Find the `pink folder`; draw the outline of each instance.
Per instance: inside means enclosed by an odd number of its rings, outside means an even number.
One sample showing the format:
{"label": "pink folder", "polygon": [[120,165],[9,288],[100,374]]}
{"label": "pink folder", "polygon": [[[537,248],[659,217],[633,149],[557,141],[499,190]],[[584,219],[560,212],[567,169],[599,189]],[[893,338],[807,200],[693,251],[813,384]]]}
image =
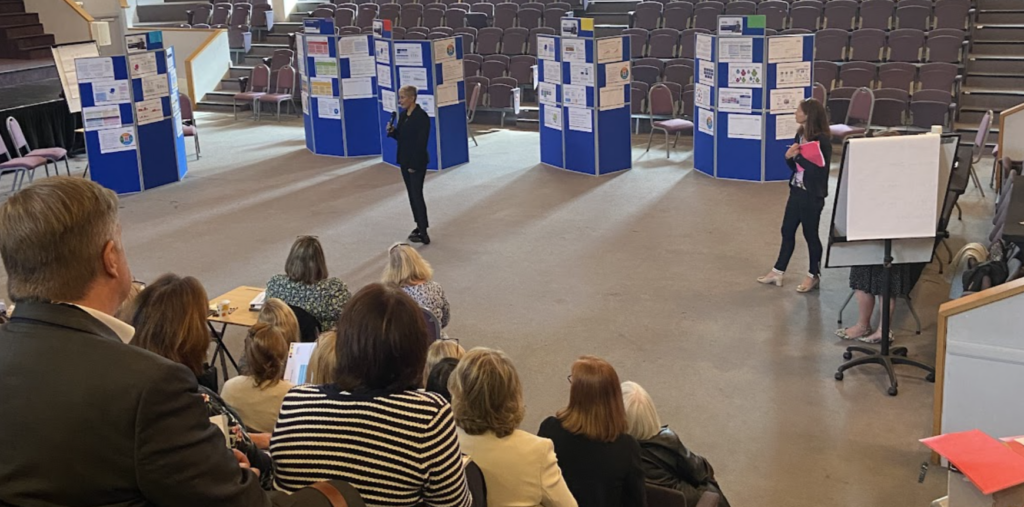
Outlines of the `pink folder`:
{"label": "pink folder", "polygon": [[825,163],[823,155],[818,141],[811,141],[811,142],[800,144],[799,148],[801,156],[817,166],[824,167]]}
{"label": "pink folder", "polygon": [[920,441],[939,454],[945,457],[965,475],[986,495],[1024,483],[1024,457],[1017,453],[1005,444],[977,430],[947,434],[924,439]]}

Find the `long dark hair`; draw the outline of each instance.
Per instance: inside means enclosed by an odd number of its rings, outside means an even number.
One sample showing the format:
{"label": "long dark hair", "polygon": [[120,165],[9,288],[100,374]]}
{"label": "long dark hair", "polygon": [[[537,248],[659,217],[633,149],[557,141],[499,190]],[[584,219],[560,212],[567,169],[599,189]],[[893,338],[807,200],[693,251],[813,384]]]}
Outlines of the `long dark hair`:
{"label": "long dark hair", "polygon": [[799,107],[806,117],[805,122],[799,127],[798,134],[808,141],[821,137],[825,139],[830,139],[831,135],[829,121],[827,113],[824,107],[820,102],[813,98],[809,98],[802,101],[798,107]]}
{"label": "long dark hair", "polygon": [[136,299],[136,308],[131,321],[136,330],[130,344],[150,351],[187,367],[198,376],[204,372],[204,364],[210,341],[210,332],[207,326],[208,299],[205,290],[198,280],[189,276],[183,277],[173,274],[165,274],[143,290]]}

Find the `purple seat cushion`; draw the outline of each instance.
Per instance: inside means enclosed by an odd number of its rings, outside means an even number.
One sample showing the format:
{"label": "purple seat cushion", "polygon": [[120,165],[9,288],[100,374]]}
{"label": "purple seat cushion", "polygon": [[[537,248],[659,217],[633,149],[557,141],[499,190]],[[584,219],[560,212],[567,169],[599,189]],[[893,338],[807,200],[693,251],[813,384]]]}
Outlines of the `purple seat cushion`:
{"label": "purple seat cushion", "polygon": [[657,121],[653,123],[653,126],[661,128],[670,133],[682,132],[692,130],[694,126],[692,122],[685,120],[676,118],[667,120]]}
{"label": "purple seat cushion", "polygon": [[184,125],[182,128],[183,130],[183,135],[186,136],[195,136],[196,134],[196,128],[193,126]]}
{"label": "purple seat cushion", "polygon": [[249,100],[249,101],[257,99],[266,94],[263,92],[243,92],[234,95],[234,100]]}
{"label": "purple seat cushion", "polygon": [[276,93],[270,93],[262,95],[258,100],[261,102],[279,103],[284,101],[291,100],[293,96],[292,94]]}
{"label": "purple seat cushion", "polygon": [[858,127],[853,127],[843,124],[838,124],[836,125],[831,125],[830,130],[832,137],[842,139],[848,136],[866,132],[866,129]]}
{"label": "purple seat cushion", "polygon": [[43,166],[47,163],[47,159],[39,156],[27,156],[17,158],[4,162],[0,163],[0,170],[32,169]]}
{"label": "purple seat cushion", "polygon": [[65,149],[57,147],[51,148],[43,148],[31,150],[27,155],[34,157],[41,157],[53,161],[60,160],[66,157],[67,152]]}

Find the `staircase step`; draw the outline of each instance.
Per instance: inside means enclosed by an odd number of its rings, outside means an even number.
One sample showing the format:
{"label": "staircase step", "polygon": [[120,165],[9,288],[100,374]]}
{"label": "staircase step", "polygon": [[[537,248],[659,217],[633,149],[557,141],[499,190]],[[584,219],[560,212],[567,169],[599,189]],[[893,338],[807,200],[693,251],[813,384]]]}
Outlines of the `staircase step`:
{"label": "staircase step", "polygon": [[1012,10],[1020,8],[1020,0],[977,0],[976,4],[979,11],[992,10]]}
{"label": "staircase step", "polygon": [[5,0],[0,2],[0,13],[25,13],[25,6],[22,0]]}
{"label": "staircase step", "polygon": [[22,59],[39,59],[52,58],[52,53],[50,45],[46,46],[40,46],[24,48],[20,49],[17,58]]}
{"label": "staircase step", "polygon": [[236,78],[226,78],[222,79],[218,87],[217,91],[228,91],[236,93],[241,91],[240,86],[239,80]]}
{"label": "staircase step", "polygon": [[[197,110],[207,112],[216,112],[231,113],[233,108],[231,103],[214,102],[204,100],[197,102]],[[239,107],[240,110],[244,108]]]}
{"label": "staircase step", "polygon": [[[959,108],[959,115],[958,122],[967,125],[973,125],[976,127],[980,122],[982,118],[989,109],[967,106]],[[993,121],[993,126],[998,126],[1000,110],[993,110],[994,114]]]}
{"label": "staircase step", "polygon": [[276,50],[283,49],[290,49],[286,44],[255,43],[251,45],[250,52],[245,56],[271,56]]}
{"label": "staircase step", "polygon": [[6,26],[0,26],[0,39],[8,39],[14,37],[43,34],[44,30],[42,24],[35,23],[35,24],[14,25]]}
{"label": "staircase step", "polygon": [[310,12],[314,10],[319,4],[328,2],[312,1],[299,1],[295,3],[294,12]]}
{"label": "staircase step", "polygon": [[55,44],[55,38],[53,34],[45,34],[28,35],[8,38],[8,42],[14,47],[21,49],[25,49],[43,46],[51,46]]}
{"label": "staircase step", "polygon": [[246,77],[250,76],[253,69],[253,66],[232,66],[229,71],[229,77],[235,79],[242,77]]}
{"label": "staircase step", "polygon": [[989,90],[997,90],[1013,92],[1021,89],[1022,76],[1018,75],[998,75],[984,74],[980,75],[971,73],[967,77],[965,83],[968,87]]}
{"label": "staircase step", "polygon": [[289,21],[287,22],[275,22],[272,32],[278,34],[283,34],[299,32],[303,29],[303,22],[295,22]]}
{"label": "staircase step", "polygon": [[969,59],[967,66],[968,75],[975,72],[988,73],[1011,74],[1024,75],[1024,57],[993,57],[981,55],[972,55]]}
{"label": "staircase step", "polygon": [[987,24],[991,23],[1000,24],[1024,24],[1024,9],[1019,9],[1015,10],[995,10],[979,12],[976,20],[978,24]]}
{"label": "staircase step", "polygon": [[1016,106],[1024,101],[1024,90],[1013,91],[1001,90],[989,90],[966,87],[963,88],[960,102],[961,106],[982,108],[989,108],[995,110],[1004,110]]}
{"label": "staircase step", "polygon": [[980,24],[979,22],[976,26],[970,38],[975,41],[996,40],[1017,40],[1024,41],[1024,24]]}
{"label": "staircase step", "polygon": [[[962,142],[965,141],[968,143],[972,142],[978,133],[978,123],[971,124],[958,122],[954,124],[954,130],[962,135]],[[989,134],[986,140],[985,145],[989,147],[994,147],[998,141],[998,124],[994,123],[990,129]]]}
{"label": "staircase step", "polygon": [[0,14],[0,26],[24,25],[29,24],[40,24],[38,14],[34,13],[6,13],[4,14]]}
{"label": "staircase step", "polygon": [[1024,57],[1024,41],[1002,40],[998,41],[975,41],[971,48],[971,55],[986,55],[1019,56]]}

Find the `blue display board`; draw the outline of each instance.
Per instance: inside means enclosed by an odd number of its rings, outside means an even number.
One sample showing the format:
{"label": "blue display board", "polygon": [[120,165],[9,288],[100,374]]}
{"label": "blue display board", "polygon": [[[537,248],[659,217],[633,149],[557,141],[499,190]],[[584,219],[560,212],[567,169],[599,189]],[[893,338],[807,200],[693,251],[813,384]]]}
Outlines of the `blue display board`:
{"label": "blue display board", "polygon": [[126,35],[126,45],[131,51],[127,56],[85,58],[76,60],[86,145],[91,179],[120,194],[136,192],[181,180],[188,173],[176,74],[174,47],[163,49],[161,32]]}
{"label": "blue display board", "polygon": [[792,174],[784,159],[785,151],[793,141],[797,127],[794,114],[799,102],[812,95],[814,35],[765,36],[763,19],[758,16],[721,16],[718,35],[696,34],[695,47],[694,121],[696,125],[694,144],[694,166],[698,171],[720,178],[750,181],[787,181]]}
{"label": "blue display board", "polygon": [[373,43],[379,86],[377,115],[382,143],[382,155],[384,162],[397,166],[397,143],[386,135],[387,123],[402,113],[398,105],[398,90],[405,85],[416,86],[418,95],[417,102],[430,118],[431,128],[428,144],[429,170],[443,170],[469,162],[468,129],[466,115],[466,92],[463,67],[463,41],[461,36],[431,40],[393,40],[389,20],[375,21]]}
{"label": "blue display board", "polygon": [[562,34],[581,33],[586,37],[554,36],[538,36],[538,93],[540,104],[540,140],[541,162],[554,167],[592,175],[608,174],[631,168],[630,89],[631,68],[629,38],[622,36],[594,39],[592,35],[592,19],[563,18]]}

